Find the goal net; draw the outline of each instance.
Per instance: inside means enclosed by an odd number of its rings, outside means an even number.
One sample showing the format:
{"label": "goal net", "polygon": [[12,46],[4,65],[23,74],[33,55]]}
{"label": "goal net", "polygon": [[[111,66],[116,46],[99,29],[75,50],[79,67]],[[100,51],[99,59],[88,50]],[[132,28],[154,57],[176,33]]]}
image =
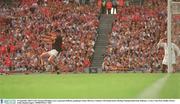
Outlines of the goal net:
{"label": "goal net", "polygon": [[[170,8],[171,6],[171,11],[170,9],[171,13],[171,20],[169,20],[169,17],[168,20],[169,21],[171,21],[171,42],[175,43],[180,49],[180,0],[172,0],[171,3]],[[177,62],[176,60],[176,66],[174,67],[175,69],[180,71],[180,58],[178,57],[176,57]],[[169,28],[168,30],[170,31]]]}

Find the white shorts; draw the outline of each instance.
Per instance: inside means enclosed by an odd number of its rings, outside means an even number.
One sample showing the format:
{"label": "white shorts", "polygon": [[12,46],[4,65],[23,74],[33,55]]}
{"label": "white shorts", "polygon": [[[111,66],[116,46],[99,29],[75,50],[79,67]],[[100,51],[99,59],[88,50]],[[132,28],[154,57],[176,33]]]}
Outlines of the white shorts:
{"label": "white shorts", "polygon": [[[164,57],[163,62],[162,60],[162,64],[167,65],[168,65],[168,57]],[[172,58],[171,64],[176,64],[176,60],[175,56],[173,57]]]}
{"label": "white shorts", "polygon": [[48,50],[48,54],[51,56],[55,56],[55,58],[58,54],[58,51],[54,49],[53,49],[49,51]]}

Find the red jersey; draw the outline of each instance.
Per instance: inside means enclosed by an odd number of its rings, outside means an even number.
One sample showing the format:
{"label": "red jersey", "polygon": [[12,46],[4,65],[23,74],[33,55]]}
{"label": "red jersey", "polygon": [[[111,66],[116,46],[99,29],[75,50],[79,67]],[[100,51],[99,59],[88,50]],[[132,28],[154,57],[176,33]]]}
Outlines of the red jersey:
{"label": "red jersey", "polygon": [[109,0],[106,4],[106,8],[109,9],[113,8],[112,7],[112,2],[110,1]]}
{"label": "red jersey", "polygon": [[7,53],[6,52],[6,47],[5,46],[1,46],[0,48],[0,52],[3,54]]}
{"label": "red jersey", "polygon": [[90,66],[90,62],[89,59],[85,59],[84,61],[84,65],[85,67],[89,67]]}
{"label": "red jersey", "polygon": [[8,46],[10,47],[10,53],[14,53],[16,49],[17,48],[13,45]]}
{"label": "red jersey", "polygon": [[5,66],[9,67],[12,66],[12,62],[10,58],[11,57],[6,57],[5,62]]}
{"label": "red jersey", "polygon": [[119,4],[120,6],[124,6],[124,0],[119,0]]}

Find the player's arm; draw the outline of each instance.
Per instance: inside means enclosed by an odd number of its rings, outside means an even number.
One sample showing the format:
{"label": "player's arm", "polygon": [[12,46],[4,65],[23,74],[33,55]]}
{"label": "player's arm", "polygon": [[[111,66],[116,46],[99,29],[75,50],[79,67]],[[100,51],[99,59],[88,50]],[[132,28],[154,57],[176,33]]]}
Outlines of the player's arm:
{"label": "player's arm", "polygon": [[174,49],[176,52],[178,57],[179,55],[180,57],[180,49],[175,43],[174,45]]}
{"label": "player's arm", "polygon": [[157,46],[158,48],[163,47],[164,47],[164,43],[163,40],[165,39],[161,39],[158,43]]}

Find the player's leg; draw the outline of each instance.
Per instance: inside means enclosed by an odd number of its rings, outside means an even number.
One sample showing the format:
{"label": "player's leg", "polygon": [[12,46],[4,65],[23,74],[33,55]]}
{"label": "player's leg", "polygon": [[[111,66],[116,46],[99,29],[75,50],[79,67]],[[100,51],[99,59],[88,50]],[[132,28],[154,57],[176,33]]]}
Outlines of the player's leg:
{"label": "player's leg", "polygon": [[49,57],[48,61],[52,66],[53,64],[52,72],[56,71],[60,70],[59,69],[55,61],[56,57],[53,55]]}
{"label": "player's leg", "polygon": [[49,52],[50,56],[48,59],[48,62],[52,64],[54,67],[53,72],[55,68],[56,72],[58,69],[57,65],[55,61],[56,58],[58,54],[58,51],[54,49]]}
{"label": "player's leg", "polygon": [[55,57],[56,56],[52,55],[48,58],[48,62],[50,62],[54,67],[56,65],[55,61]]}
{"label": "player's leg", "polygon": [[150,73],[154,73],[154,68],[153,66],[150,70]]}
{"label": "player's leg", "polygon": [[49,58],[50,56],[49,52],[51,52],[49,51],[47,52],[43,52],[40,56],[40,61],[39,68],[38,68],[40,72],[44,70],[44,68],[45,64],[46,64],[44,60],[46,59],[44,58]]}
{"label": "player's leg", "polygon": [[176,71],[176,64],[174,64],[172,65],[173,69],[173,73],[177,72]]}
{"label": "player's leg", "polygon": [[42,65],[44,65],[44,59],[50,57],[49,53],[47,52],[43,52],[40,56],[40,60]]}
{"label": "player's leg", "polygon": [[167,73],[167,65],[163,64],[162,69],[162,73]]}
{"label": "player's leg", "polygon": [[41,59],[45,59],[43,58],[48,57],[50,56],[49,53],[49,52],[43,52],[40,56]]}

